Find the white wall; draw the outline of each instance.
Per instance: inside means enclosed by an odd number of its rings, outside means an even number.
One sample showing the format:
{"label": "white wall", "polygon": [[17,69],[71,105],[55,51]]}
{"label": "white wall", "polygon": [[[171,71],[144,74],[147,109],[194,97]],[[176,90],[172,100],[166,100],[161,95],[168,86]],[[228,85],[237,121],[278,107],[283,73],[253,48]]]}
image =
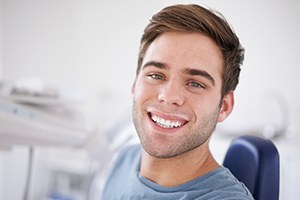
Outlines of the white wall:
{"label": "white wall", "polygon": [[[26,1],[16,0],[2,0],[3,71],[4,78],[10,80],[31,76],[38,76],[49,82],[54,82],[59,85],[69,85],[82,86],[91,95],[89,99],[92,118],[99,123],[107,123],[126,108],[130,101],[130,88],[134,78],[139,40],[143,29],[148,20],[154,12],[171,3],[188,2],[193,1],[152,1],[140,0],[128,1],[116,0],[112,1],[80,0],[45,1],[31,0]],[[227,1],[215,0],[201,3],[222,12],[233,26],[239,36],[246,50],[246,56],[242,71],[240,84],[236,92],[236,108],[230,119],[224,125],[239,127],[257,126],[268,121],[280,121],[278,106],[271,106],[265,103],[266,96],[272,92],[283,97],[290,108],[290,121],[295,129],[300,130],[298,123],[300,114],[300,97],[299,93],[300,81],[297,77],[298,72],[299,38],[300,33],[299,24],[300,3],[295,0],[258,1],[258,0],[243,2],[236,0]]]}
{"label": "white wall", "polygon": [[[2,66],[2,75],[5,80],[14,80],[26,77],[40,77],[46,81],[64,86],[79,86],[85,89],[88,96],[88,112],[92,121],[102,130],[127,109],[131,102],[130,92],[135,72],[138,47],[141,34],[151,15],[166,5],[183,2],[199,2],[221,12],[233,26],[246,50],[246,55],[239,85],[236,92],[236,106],[232,115],[222,126],[232,133],[251,128],[257,130],[266,123],[272,123],[279,124],[281,120],[280,105],[284,107],[285,103],[277,104],[282,101],[287,103],[289,113],[284,119],[289,119],[290,126],[289,133],[291,138],[300,138],[300,98],[299,59],[300,51],[298,47],[300,43],[300,2],[296,0],[263,0],[241,1],[237,0],[185,1],[166,0],[162,1],[133,0],[129,1],[117,0],[108,1],[90,0],[0,0],[0,39],[0,79]],[[0,180],[0,193],[2,188]]]}
{"label": "white wall", "polygon": [[[2,5],[2,1],[0,1],[0,80],[2,80],[2,11],[1,13]],[[0,177],[4,177],[4,174],[3,165],[1,165],[2,162],[3,164],[3,159],[2,155],[0,155]],[[4,191],[3,193],[4,186],[3,181],[0,181],[0,200],[3,199],[3,195]]]}
{"label": "white wall", "polygon": [[2,69],[2,62],[3,64],[2,59],[2,45],[3,47],[2,42],[2,33],[3,35],[2,26],[2,11],[1,13],[2,7],[2,1],[0,1],[0,80],[2,80],[2,75],[3,77],[2,72],[3,74]]}

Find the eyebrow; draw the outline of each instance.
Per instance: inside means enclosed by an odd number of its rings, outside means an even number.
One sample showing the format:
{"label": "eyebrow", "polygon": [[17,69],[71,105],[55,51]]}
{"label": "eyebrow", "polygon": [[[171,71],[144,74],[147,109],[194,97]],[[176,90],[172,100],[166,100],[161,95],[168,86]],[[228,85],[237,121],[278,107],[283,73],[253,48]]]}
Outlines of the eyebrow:
{"label": "eyebrow", "polygon": [[189,75],[194,76],[199,76],[203,77],[211,82],[214,87],[215,85],[215,81],[213,77],[207,72],[203,70],[195,69],[187,68],[189,69],[185,69],[184,72]]}
{"label": "eyebrow", "polygon": [[[183,72],[188,75],[195,76],[199,76],[203,77],[211,82],[212,85],[215,86],[215,81],[213,77],[207,72],[204,70],[195,69],[191,68],[188,68],[183,71]],[[144,69],[150,66],[156,67],[160,69],[169,69],[169,66],[166,64],[161,62],[153,61],[148,61],[150,62],[146,62],[143,66],[143,70]]]}
{"label": "eyebrow", "polygon": [[143,69],[147,67],[152,66],[162,69],[167,69],[170,67],[166,64],[161,62],[153,61],[148,61],[150,62],[146,62],[143,66]]}

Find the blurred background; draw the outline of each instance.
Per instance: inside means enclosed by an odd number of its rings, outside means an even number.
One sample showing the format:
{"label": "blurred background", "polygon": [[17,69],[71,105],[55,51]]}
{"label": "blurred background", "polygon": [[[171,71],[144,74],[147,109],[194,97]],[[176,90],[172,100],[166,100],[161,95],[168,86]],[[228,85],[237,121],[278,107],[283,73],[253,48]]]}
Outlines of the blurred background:
{"label": "blurred background", "polygon": [[300,194],[298,187],[300,178],[298,171],[300,164],[300,82],[299,76],[300,12],[300,3],[296,0],[263,0],[241,1],[237,0],[183,1],[168,0],[160,1],[133,0],[129,1],[115,0],[110,1],[94,0],[0,0],[0,200],[43,199],[99,199],[103,177],[114,152],[123,145],[136,140],[130,117],[131,95],[131,86],[134,80],[139,42],[144,28],[153,14],[168,5],[178,3],[198,3],[222,13],[233,27],[246,51],[239,84],[235,94],[235,109],[230,118],[218,126],[211,143],[211,148],[218,161],[222,162],[224,154],[231,140],[238,135],[253,134],[269,138],[277,145],[281,156],[281,200],[295,200]]}

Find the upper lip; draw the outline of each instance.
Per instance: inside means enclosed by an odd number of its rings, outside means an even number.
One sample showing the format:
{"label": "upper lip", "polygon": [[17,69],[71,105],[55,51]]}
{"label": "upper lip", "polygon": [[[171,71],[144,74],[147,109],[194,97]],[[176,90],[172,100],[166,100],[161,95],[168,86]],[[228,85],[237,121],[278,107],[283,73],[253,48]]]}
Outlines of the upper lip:
{"label": "upper lip", "polygon": [[153,115],[155,115],[159,117],[167,120],[178,121],[185,122],[189,121],[189,117],[187,115],[176,113],[175,114],[163,113],[163,112],[152,109],[148,109],[148,114]]}

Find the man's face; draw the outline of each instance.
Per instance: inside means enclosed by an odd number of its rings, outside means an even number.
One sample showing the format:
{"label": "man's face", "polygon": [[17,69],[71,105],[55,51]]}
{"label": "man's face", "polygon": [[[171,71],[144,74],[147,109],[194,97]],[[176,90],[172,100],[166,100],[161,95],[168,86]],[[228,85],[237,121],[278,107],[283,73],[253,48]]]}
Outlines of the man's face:
{"label": "man's face", "polygon": [[[152,156],[160,158],[168,158],[177,156],[196,148],[208,140],[212,133],[218,121],[222,121],[229,115],[222,112],[223,102],[221,98],[221,88],[222,82],[221,77],[223,62],[223,57],[221,52],[217,45],[208,37],[197,33],[189,33],[169,32],[161,35],[150,45],[145,55],[140,72],[137,76],[133,89],[133,120],[142,145],[145,151]],[[233,98],[231,102],[233,105]]]}

